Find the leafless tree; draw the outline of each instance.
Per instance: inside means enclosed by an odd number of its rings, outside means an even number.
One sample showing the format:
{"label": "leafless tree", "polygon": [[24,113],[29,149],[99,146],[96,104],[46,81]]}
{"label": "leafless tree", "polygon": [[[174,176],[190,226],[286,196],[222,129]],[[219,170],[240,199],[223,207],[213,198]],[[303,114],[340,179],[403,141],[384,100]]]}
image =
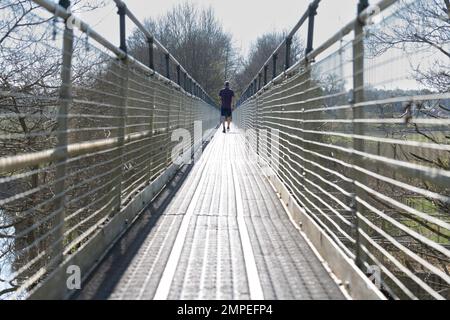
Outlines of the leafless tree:
{"label": "leafless tree", "polygon": [[450,91],[450,7],[449,0],[400,0],[398,6],[402,8],[394,13],[391,18],[380,24],[370,33],[368,42],[369,52],[375,56],[380,55],[392,49],[399,49],[408,54],[414,54],[418,51],[426,51],[434,54],[431,64],[424,64],[420,61],[412,61],[412,68],[414,72],[415,79],[433,91],[446,92]]}
{"label": "leafless tree", "polygon": [[[367,58],[376,60],[380,57],[400,56],[410,64],[410,75],[417,85],[417,90],[410,92],[405,90],[401,92],[368,90],[367,95],[375,94],[380,98],[412,95],[435,94],[437,98],[420,101],[408,101],[402,106],[391,104],[381,107],[385,110],[390,110],[394,117],[404,117],[406,126],[389,127],[383,128],[386,136],[397,139],[416,140],[438,144],[450,144],[450,137],[448,129],[437,121],[435,125],[414,124],[411,120],[415,118],[448,119],[450,115],[449,99],[439,99],[439,94],[450,92],[450,2],[446,0],[399,0],[393,14],[381,23],[369,28],[365,43],[367,47]],[[377,186],[381,193],[389,190],[401,201],[416,209],[449,222],[450,204],[446,201],[420,196],[413,192],[382,183]],[[425,148],[415,148],[392,144],[394,158],[448,171],[450,167],[448,151],[429,150]],[[416,226],[416,231],[447,245],[450,240],[449,234],[434,225],[384,203],[377,203],[397,219],[409,225],[413,222]],[[388,230],[400,238],[413,251],[428,261],[438,266],[446,273],[450,272],[448,258],[436,251],[425,247],[419,242],[404,236],[400,231]],[[401,177],[387,170],[382,173],[398,179],[405,179],[407,183],[449,197],[450,188],[421,179]],[[418,274],[426,273],[420,266],[402,255],[393,248],[389,248],[412,270]],[[433,284],[444,296],[450,296],[450,288],[441,283]]]}
{"label": "leafless tree", "polygon": [[[0,157],[43,150],[54,147],[56,143],[57,120],[56,118],[58,94],[60,86],[61,57],[62,53],[54,37],[62,34],[61,24],[29,0],[4,0],[0,5]],[[46,233],[49,223],[42,223],[38,228],[30,228],[38,221],[42,221],[50,211],[50,207],[43,205],[36,209],[36,205],[56,195],[51,183],[54,179],[51,164],[46,168],[35,166],[14,172],[0,173],[0,199],[6,199],[19,194],[24,194],[20,199],[6,202],[0,206],[0,271],[7,266],[17,269],[34,257],[48,245],[45,239],[36,245],[29,246]],[[95,9],[104,5],[102,0],[84,1],[72,1],[72,11],[77,12]],[[23,279],[15,278],[5,286],[5,279],[0,279],[0,297],[14,290]],[[85,66],[85,68],[78,68],[73,78],[79,78],[93,66]],[[9,179],[12,175],[23,174],[21,179]],[[41,190],[25,195],[25,191],[40,189]],[[39,265],[30,266],[30,273]],[[17,239],[16,234],[23,234]]]}
{"label": "leafless tree", "polygon": [[[377,27],[370,31],[367,42],[369,58],[372,57],[376,58],[393,50],[401,50],[405,56],[413,56],[419,52],[426,52],[427,59],[411,59],[411,72],[414,79],[425,87],[428,92],[447,93],[450,89],[450,6],[448,0],[401,0],[398,5],[401,9],[396,11],[391,17]],[[406,121],[414,116],[433,118],[448,118],[450,111],[447,100],[436,99],[432,100],[406,103],[403,110]],[[413,124],[414,131],[428,141],[437,144],[450,142],[448,132],[441,127],[432,128],[421,125]],[[405,152],[415,160],[442,169],[449,170],[448,151],[431,158],[414,151]],[[436,203],[445,212],[449,212],[448,204]],[[431,188],[430,184],[424,183],[427,188]]]}
{"label": "leafless tree", "polygon": [[[215,98],[224,81],[226,71],[229,78],[235,67],[236,53],[233,47],[231,36],[224,31],[212,8],[203,8],[188,2],[186,2],[175,6],[164,15],[156,19],[149,18],[144,21],[144,25],[174,56],[180,63],[207,92],[210,96]],[[141,59],[145,64],[148,60],[148,42],[140,31],[136,29],[128,40],[131,54]],[[155,62],[157,71],[165,75],[165,64],[163,55],[158,50],[155,54]]]}
{"label": "leafless tree", "polygon": [[[247,58],[241,59],[240,69],[236,77],[236,81],[240,90],[245,89],[245,86],[249,84],[261,69],[266,61],[270,58],[272,54],[277,48],[286,38],[287,32],[270,32],[260,36],[251,47]],[[304,44],[298,36],[295,36],[292,42],[291,51],[291,55],[292,59],[291,63],[300,60],[304,55]],[[277,70],[277,74],[284,70],[285,48],[283,45],[278,52]],[[272,69],[270,65],[268,76],[270,80]]]}

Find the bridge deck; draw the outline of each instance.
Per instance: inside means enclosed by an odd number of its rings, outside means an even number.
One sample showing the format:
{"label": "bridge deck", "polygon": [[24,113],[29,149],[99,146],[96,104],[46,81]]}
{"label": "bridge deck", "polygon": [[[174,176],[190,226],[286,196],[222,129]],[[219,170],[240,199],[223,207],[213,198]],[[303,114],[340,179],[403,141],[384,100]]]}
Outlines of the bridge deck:
{"label": "bridge deck", "polygon": [[301,234],[292,224],[277,196],[266,179],[262,177],[257,167],[241,160],[244,156],[244,148],[239,133],[232,129],[230,133],[224,134],[218,131],[199,160],[184,175],[180,173],[175,180],[111,250],[99,265],[76,298],[81,299],[260,299],[344,299],[343,293]]}

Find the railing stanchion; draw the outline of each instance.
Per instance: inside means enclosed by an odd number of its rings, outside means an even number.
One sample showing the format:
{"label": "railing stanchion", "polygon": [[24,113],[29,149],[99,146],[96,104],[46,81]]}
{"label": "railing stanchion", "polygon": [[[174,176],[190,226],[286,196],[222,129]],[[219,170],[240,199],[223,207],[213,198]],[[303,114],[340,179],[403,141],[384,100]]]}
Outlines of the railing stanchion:
{"label": "railing stanchion", "polygon": [[311,52],[313,51],[314,28],[315,17],[317,14],[318,3],[314,3],[309,4],[308,13],[308,28],[307,45],[305,53],[305,57],[306,56]]}
{"label": "railing stanchion", "polygon": [[268,71],[268,65],[265,65],[264,68],[264,85],[267,85],[268,77],[267,79]]}
{"label": "railing stanchion", "polygon": [[258,90],[259,90],[263,87],[262,82],[262,73],[259,73],[258,76]]}
{"label": "railing stanchion", "polygon": [[[352,109],[352,115],[353,119],[364,119],[364,108],[360,106],[355,107],[355,105],[364,102],[364,52],[363,29],[364,25],[362,21],[358,18],[355,23],[354,31],[353,50],[353,88]],[[354,214],[355,258],[355,262],[361,269],[363,266],[363,261],[361,251],[360,219],[358,217],[357,213],[363,214],[365,208],[355,199],[363,197],[363,193],[359,187],[355,185],[355,181],[366,185],[365,176],[358,170],[353,169],[352,175],[354,180],[354,193],[353,206]],[[365,136],[365,124],[358,122],[353,122],[353,135]],[[364,151],[364,140],[353,138],[353,149],[357,151]],[[368,0],[359,0],[357,13],[359,17],[362,11],[368,7]],[[353,155],[353,164],[364,168],[364,162],[360,157]]]}
{"label": "railing stanchion", "polygon": [[120,104],[119,126],[118,131],[118,140],[119,162],[118,175],[116,199],[116,209],[119,213],[121,209],[122,199],[122,192],[123,170],[125,161],[124,157],[125,151],[126,119],[127,115],[128,93],[128,62],[125,60],[123,60],[120,67],[121,71],[121,81],[120,89],[121,93]]}
{"label": "railing stanchion", "polygon": [[153,81],[154,81],[154,78],[152,78],[152,87],[150,91],[151,97],[151,102],[149,110],[150,115],[149,124],[150,137],[149,138],[148,147],[150,151],[149,158],[147,162],[148,166],[146,170],[147,172],[147,180],[150,185],[152,178],[153,174],[154,160],[154,156],[155,152],[153,147],[154,143],[154,133],[155,111],[155,89]]}
{"label": "railing stanchion", "polygon": [[290,66],[291,56],[291,52],[292,38],[291,37],[287,37],[285,41],[285,72]]}
{"label": "railing stanchion", "polygon": [[[66,22],[64,31],[62,52],[63,54],[61,72],[61,84],[59,96],[60,102],[59,106],[57,123],[58,127],[57,142],[57,147],[63,153],[63,157],[56,162],[56,173],[55,178],[57,182],[55,184],[55,211],[59,211],[55,218],[54,224],[55,230],[52,242],[55,243],[52,252],[53,265],[56,266],[63,262],[64,246],[65,199],[65,181],[67,169],[67,164],[68,152],[67,148],[68,142],[68,115],[72,101],[72,83],[71,75],[73,51],[73,44],[74,34],[73,29],[69,27]],[[70,1],[60,1],[60,5],[67,9],[70,7]]]}
{"label": "railing stanchion", "polygon": [[153,37],[151,37],[147,39],[148,44],[149,56],[149,68],[155,71],[154,64],[154,41]]}
{"label": "railing stanchion", "polygon": [[167,131],[166,132],[167,134],[166,139],[167,137],[166,145],[162,147],[166,149],[166,159],[164,165],[165,163],[165,169],[168,168],[171,158],[171,143],[172,145],[171,136],[171,112],[173,99],[172,98],[172,92],[173,88],[169,88],[168,100],[167,113],[167,123],[166,127]]}
{"label": "railing stanchion", "polygon": [[170,81],[170,55],[167,53],[165,56],[165,64],[166,72],[166,76]]}
{"label": "railing stanchion", "polygon": [[274,53],[272,56],[272,80],[275,79],[277,71],[277,53]]}
{"label": "railing stanchion", "polygon": [[176,69],[177,75],[177,83],[180,87],[181,85],[181,68],[179,64]]}
{"label": "railing stanchion", "polygon": [[126,53],[127,52],[126,39],[126,6],[123,4],[119,6],[118,7],[119,20],[120,28],[120,49]]}
{"label": "railing stanchion", "polygon": [[[128,95],[129,66],[127,57],[124,58],[120,60],[119,65],[120,70],[118,74],[120,75],[120,96],[118,105],[120,106],[119,112],[118,137],[119,165],[117,169],[117,180],[115,208],[120,213],[122,202],[122,189],[125,146],[126,124],[127,113]],[[126,40],[125,19],[126,15],[126,7],[122,4],[119,8],[118,12],[120,19],[120,49],[127,53]]]}

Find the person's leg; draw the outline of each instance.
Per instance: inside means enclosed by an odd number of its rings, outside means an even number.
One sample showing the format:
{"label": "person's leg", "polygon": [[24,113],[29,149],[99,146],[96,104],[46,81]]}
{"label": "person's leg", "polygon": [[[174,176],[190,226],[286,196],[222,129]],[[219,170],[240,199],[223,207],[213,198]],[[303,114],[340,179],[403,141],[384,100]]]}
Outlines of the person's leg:
{"label": "person's leg", "polygon": [[229,111],[228,109],[227,120],[227,128],[229,131],[230,127],[232,113],[231,108]]}
{"label": "person's leg", "polygon": [[224,110],[222,107],[221,112],[221,123],[223,127],[223,130],[224,134],[226,132],[225,129],[226,113],[225,115]]}

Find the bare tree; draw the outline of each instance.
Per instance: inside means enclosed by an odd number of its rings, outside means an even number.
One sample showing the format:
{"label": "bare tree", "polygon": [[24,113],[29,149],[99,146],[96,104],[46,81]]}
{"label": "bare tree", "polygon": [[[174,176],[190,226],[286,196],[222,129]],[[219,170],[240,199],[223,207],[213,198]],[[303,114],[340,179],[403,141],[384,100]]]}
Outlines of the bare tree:
{"label": "bare tree", "polygon": [[[174,56],[192,76],[214,99],[224,82],[226,67],[231,75],[235,67],[236,54],[232,44],[231,36],[225,32],[216,17],[212,8],[202,8],[187,2],[175,6],[166,14],[156,19],[149,18],[144,21],[145,26]],[[137,29],[129,38],[130,53],[146,63],[148,58],[148,49],[147,38]],[[160,52],[156,52],[155,57],[156,70],[165,75],[164,57]]]}
{"label": "bare tree", "polygon": [[[396,11],[391,17],[374,29],[370,31],[367,42],[369,57],[375,58],[393,50],[401,50],[406,56],[413,56],[419,52],[426,52],[428,58],[420,60],[416,58],[411,59],[411,72],[414,79],[425,87],[428,93],[447,93],[450,89],[450,6],[448,0],[401,0],[398,5],[401,9]],[[447,100],[436,99],[418,102],[410,102],[404,105],[404,115],[407,122],[413,116],[439,119],[449,117],[450,110]],[[447,130],[441,126],[434,127],[412,124],[415,133],[421,136],[427,141],[438,144],[449,143],[450,137]],[[427,157],[416,151],[406,151],[403,153],[413,160],[438,168],[449,170],[450,166],[447,160],[449,152],[438,153],[435,157]],[[449,204],[435,203],[445,212],[449,212]],[[434,189],[430,184],[423,182],[424,186],[428,189]],[[449,190],[444,193],[448,194]]]}
{"label": "bare tree", "polygon": [[[257,74],[264,64],[280,44],[286,39],[287,32],[270,32],[258,37],[254,44],[252,45],[249,53],[247,59],[241,59],[241,64],[240,69],[236,77],[237,86],[242,90],[246,88],[244,87],[249,84]],[[293,61],[297,61],[304,55],[304,47],[303,43],[299,37],[294,37],[291,48],[291,56],[293,57]],[[284,66],[285,49],[283,46],[278,53],[277,74],[283,70]],[[269,70],[273,70],[270,67]]]}
{"label": "bare tree", "polygon": [[[374,56],[378,56],[392,49],[399,49],[408,54],[413,54],[419,51],[425,50],[429,52],[434,50],[435,54],[431,64],[424,64],[420,61],[412,61],[415,79],[432,90],[436,90],[440,92],[448,92],[450,88],[450,9],[449,0],[400,0],[398,6],[402,8],[396,11],[391,18],[382,23],[375,29],[370,32],[368,44],[369,53]],[[390,22],[395,19],[395,23]]]}
{"label": "bare tree", "polygon": [[[54,147],[56,143],[57,119],[56,120],[58,94],[60,86],[61,50],[55,38],[58,33],[62,34],[61,24],[31,1],[27,0],[14,1],[4,0],[0,7],[0,157],[43,150]],[[0,200],[7,199],[0,206],[0,297],[15,290],[27,274],[31,274],[40,264],[32,265],[21,277],[10,280],[2,279],[4,267],[11,267],[16,271],[44,250],[48,244],[45,235],[49,227],[49,222],[43,222],[51,211],[51,205],[38,205],[53,197],[56,192],[52,188],[53,174],[52,163],[46,168],[35,166],[21,170],[0,174]],[[104,5],[102,0],[86,1],[73,1],[72,11],[77,12],[95,9]],[[91,70],[92,65],[78,68],[74,74],[75,79],[80,78],[82,74]],[[14,201],[14,195],[23,195]],[[22,178],[9,178],[22,174]],[[37,221],[40,226],[34,227]]]}
{"label": "bare tree", "polygon": [[[365,94],[369,101],[395,96],[406,96],[435,95],[436,99],[425,99],[421,101],[408,101],[402,105],[397,103],[388,104],[380,107],[384,112],[390,110],[392,117],[404,117],[406,126],[390,126],[377,128],[387,137],[405,140],[416,140],[431,143],[449,145],[450,137],[447,126],[439,124],[439,119],[448,119],[450,115],[449,99],[439,99],[439,93],[449,93],[450,86],[450,2],[446,0],[399,0],[393,14],[378,25],[369,28],[365,43],[367,47],[367,59],[375,61],[380,57],[401,56],[401,60],[409,62],[410,78],[415,80],[417,90],[385,90],[370,88]],[[388,190],[400,201],[418,210],[436,217],[444,221],[449,222],[450,204],[446,201],[419,195],[412,191],[393,187],[386,183],[378,183],[376,187],[381,193]],[[447,171],[450,170],[450,152],[391,144],[393,158]],[[436,241],[448,246],[450,240],[449,233],[435,225],[373,198],[372,201],[398,220],[408,225],[413,225],[416,231]],[[449,258],[394,229],[386,229],[392,234],[402,240],[409,249],[449,274]],[[450,188],[413,177],[404,177],[388,170],[382,170],[384,175],[391,176],[395,179],[404,179],[407,183],[444,196],[450,196]],[[388,248],[409,268],[422,277],[430,277],[429,272],[393,248]],[[450,294],[450,288],[443,283],[436,282],[431,284],[447,298]],[[419,124],[412,122],[413,118],[425,118],[437,120],[433,125]]]}

